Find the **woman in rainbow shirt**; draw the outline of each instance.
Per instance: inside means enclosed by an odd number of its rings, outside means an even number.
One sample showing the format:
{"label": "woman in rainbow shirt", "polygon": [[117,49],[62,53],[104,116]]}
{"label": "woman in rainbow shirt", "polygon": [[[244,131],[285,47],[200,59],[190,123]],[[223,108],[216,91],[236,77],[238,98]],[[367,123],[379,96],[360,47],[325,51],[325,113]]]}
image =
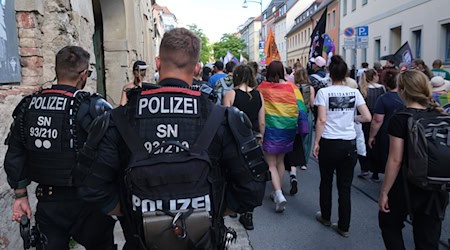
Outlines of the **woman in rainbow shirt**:
{"label": "woman in rainbow shirt", "polygon": [[263,81],[258,88],[263,96],[265,105],[265,119],[266,127],[263,142],[263,148],[272,178],[272,184],[275,192],[270,195],[276,205],[275,212],[283,212],[287,201],[281,190],[281,185],[285,169],[284,162],[284,155],[293,150],[294,139],[297,134],[304,134],[308,133],[308,127],[307,110],[300,91],[293,83],[287,82],[284,78],[284,68],[281,62],[274,61],[269,64],[266,75],[267,81]]}

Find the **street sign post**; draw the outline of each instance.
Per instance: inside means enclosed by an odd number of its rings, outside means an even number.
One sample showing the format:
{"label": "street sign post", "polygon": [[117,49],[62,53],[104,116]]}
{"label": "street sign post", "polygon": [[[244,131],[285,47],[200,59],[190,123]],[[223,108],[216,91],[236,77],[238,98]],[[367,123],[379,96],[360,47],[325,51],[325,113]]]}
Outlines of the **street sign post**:
{"label": "street sign post", "polygon": [[344,46],[342,46],[346,49],[355,49],[356,47],[356,43],[355,30],[353,27],[349,27],[344,30]]}
{"label": "street sign post", "polygon": [[369,33],[369,29],[368,26],[358,26],[360,27],[356,27],[356,47],[359,48],[368,48],[369,39],[368,37]]}

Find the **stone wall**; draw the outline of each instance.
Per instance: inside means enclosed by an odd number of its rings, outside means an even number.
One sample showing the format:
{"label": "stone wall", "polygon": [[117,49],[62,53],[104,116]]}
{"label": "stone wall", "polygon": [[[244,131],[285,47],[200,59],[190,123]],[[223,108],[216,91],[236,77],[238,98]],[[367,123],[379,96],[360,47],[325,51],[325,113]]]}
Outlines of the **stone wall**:
{"label": "stone wall", "polygon": [[[7,148],[4,143],[12,121],[11,113],[22,97],[38,89],[44,82],[50,81],[55,78],[54,66],[55,54],[66,45],[76,45],[85,48],[91,55],[91,64],[95,62],[92,40],[94,29],[92,6],[86,4],[85,0],[54,0],[50,1],[32,0],[15,0],[17,26],[19,39],[19,53],[21,57],[22,73],[21,86],[4,86],[0,88],[0,211],[0,249],[23,249],[18,224],[11,222],[11,207],[13,200],[13,193],[7,183],[3,163]],[[96,91],[95,72],[87,84],[85,91]],[[28,187],[31,205],[35,211],[36,200],[34,196],[34,185]]]}

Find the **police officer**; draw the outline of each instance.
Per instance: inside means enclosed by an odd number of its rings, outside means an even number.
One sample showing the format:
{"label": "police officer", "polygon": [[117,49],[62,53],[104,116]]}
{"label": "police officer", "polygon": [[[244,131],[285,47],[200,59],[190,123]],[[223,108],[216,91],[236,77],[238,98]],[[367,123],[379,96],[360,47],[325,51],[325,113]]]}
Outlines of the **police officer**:
{"label": "police officer", "polygon": [[[126,241],[125,249],[167,249],[156,242],[161,238],[167,237],[171,249],[224,249],[225,238],[232,239],[233,231],[224,227],[223,215],[233,212],[241,213],[250,211],[261,204],[264,194],[268,168],[263,158],[262,151],[257,144],[247,117],[239,110],[216,105],[209,100],[207,95],[203,95],[189,88],[193,81],[194,72],[199,66],[198,62],[201,46],[200,40],[196,35],[184,28],[177,28],[165,33],[161,43],[159,57],[156,58],[156,66],[160,73],[159,86],[154,86],[150,89],[135,90],[136,93],[130,93],[127,105],[114,110],[100,119],[95,127],[104,127],[109,125],[104,137],[97,146],[88,139],[85,148],[93,149],[98,148],[92,166],[85,166],[91,169],[83,181],[87,184],[80,188],[80,194],[87,200],[98,203],[106,213],[120,215]],[[170,173],[174,178],[168,178],[161,172],[175,166],[185,151],[195,151],[202,138],[208,138],[208,130],[214,131],[204,151],[212,165],[207,180],[211,193],[196,197],[188,196],[183,199],[172,200],[146,199],[141,197],[149,187],[163,186],[156,195],[162,196],[184,191],[189,195],[190,189],[182,190],[170,189],[175,182],[181,188],[193,181],[191,174],[198,175],[197,182],[201,184],[204,176],[200,175],[198,165],[193,165],[189,162],[180,162],[186,166],[177,173]],[[183,241],[187,237],[193,239],[193,227],[189,225],[189,218],[201,207],[210,212],[213,219],[211,226],[214,235],[199,242],[192,240],[192,245],[179,247],[177,240]],[[161,166],[154,163],[153,168],[161,167],[160,172],[136,175],[129,174],[135,171],[146,171],[143,163],[139,168],[127,167],[137,161],[143,148],[148,158],[146,162],[165,158],[166,162]],[[156,216],[162,211],[161,222],[169,215],[169,229],[165,223],[152,222],[152,216]],[[135,186],[129,179],[140,177],[146,180]],[[173,240],[165,234],[167,230],[178,236]],[[180,213],[182,209],[193,210],[192,215]],[[217,115],[216,119],[209,118],[213,113]],[[193,159],[202,154],[190,155]],[[124,120],[129,128],[124,130]],[[150,239],[152,233],[157,239]],[[82,149],[88,154],[91,150]],[[162,232],[153,232],[160,228]]]}
{"label": "police officer", "polygon": [[90,74],[89,65],[90,54],[80,47],[74,46],[66,46],[56,54],[56,74],[57,84],[47,89],[42,89],[31,95],[24,98],[16,108],[13,114],[14,120],[6,142],[8,148],[5,158],[4,165],[9,185],[14,189],[15,196],[12,219],[18,222],[24,214],[30,219],[32,214],[28,198],[27,187],[31,181],[37,182],[36,196],[38,200],[37,209],[35,216],[37,227],[45,239],[43,244],[38,244],[37,249],[44,249],[57,250],[68,249],[70,237],[89,249],[115,249],[113,235],[115,220],[78,198],[71,173],[77,161],[77,152],[82,146],[87,137],[87,132],[94,118],[112,108],[103,98],[82,91]]}

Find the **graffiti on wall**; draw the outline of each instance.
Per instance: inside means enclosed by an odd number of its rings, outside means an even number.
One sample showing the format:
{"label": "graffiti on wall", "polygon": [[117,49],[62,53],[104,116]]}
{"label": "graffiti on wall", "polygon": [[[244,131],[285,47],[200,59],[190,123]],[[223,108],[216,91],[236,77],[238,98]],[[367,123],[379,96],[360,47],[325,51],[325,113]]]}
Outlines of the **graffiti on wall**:
{"label": "graffiti on wall", "polygon": [[18,43],[16,23],[15,17],[14,0],[0,0],[0,84],[20,82],[20,63],[18,53]]}

